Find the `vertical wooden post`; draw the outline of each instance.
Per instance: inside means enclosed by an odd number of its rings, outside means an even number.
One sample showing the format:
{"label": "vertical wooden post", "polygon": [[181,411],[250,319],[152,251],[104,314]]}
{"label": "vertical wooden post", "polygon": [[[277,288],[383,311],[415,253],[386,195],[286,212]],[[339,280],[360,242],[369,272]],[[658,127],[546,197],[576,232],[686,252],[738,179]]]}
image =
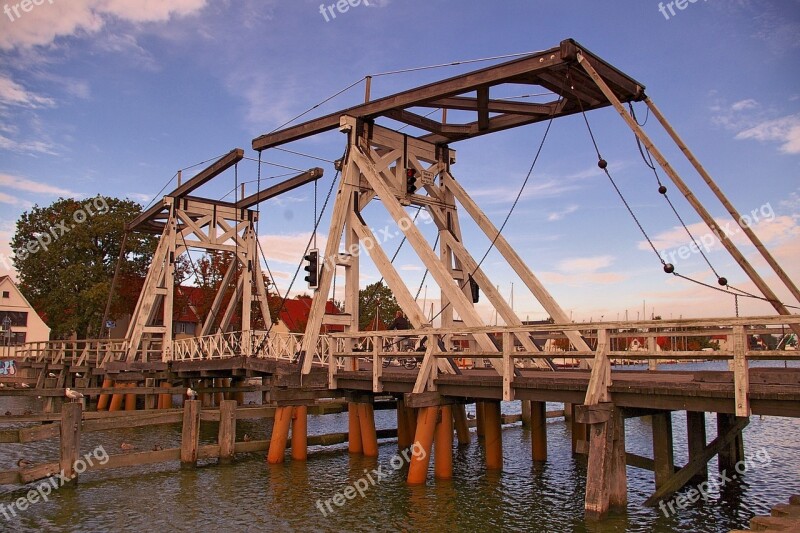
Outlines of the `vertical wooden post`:
{"label": "vertical wooden post", "polygon": [[589,520],[596,520],[602,518],[612,505],[617,506],[625,506],[627,502],[627,485],[625,465],[624,422],[620,409],[612,407],[608,420],[588,425],[590,431],[585,504],[585,518]]}
{"label": "vertical wooden post", "polygon": [[546,403],[539,401],[527,401],[522,404],[528,403],[531,417],[530,424],[532,431],[531,439],[532,443],[532,456],[534,461],[542,462],[547,460],[547,437],[546,414]]}
{"label": "vertical wooden post", "polygon": [[485,435],[485,410],[484,412],[485,403],[482,401],[476,401],[475,405],[476,409],[476,433],[479,439],[483,439]]}
{"label": "vertical wooden post", "polygon": [[374,409],[372,403],[358,403],[359,415],[359,420],[361,432],[363,454],[368,457],[378,457],[378,448],[377,437],[374,418]]}
{"label": "vertical wooden post", "polygon": [[[234,392],[232,399],[236,401],[239,406],[245,405],[244,394],[246,393],[239,391],[241,392]],[[244,380],[238,379],[232,381],[232,386],[237,387],[245,386],[243,385],[245,384]]]}
{"label": "vertical wooden post", "polygon": [[396,399],[398,447],[401,451],[408,448],[413,444],[413,436],[408,420],[407,407],[406,409],[404,398],[401,396]]}
{"label": "vertical wooden post", "polygon": [[502,441],[501,412],[501,406],[499,401],[485,401],[483,409],[484,419],[486,466],[488,470],[502,470],[503,466]]}
{"label": "vertical wooden post", "polygon": [[222,464],[228,464],[233,461],[235,452],[236,424],[236,408],[237,406],[235,401],[223,401],[220,407],[220,419],[218,441],[220,448],[219,462]]}
{"label": "vertical wooden post", "polygon": [[[157,404],[158,396],[154,394],[146,394],[145,399],[144,406],[145,410],[152,410],[156,408]],[[145,378],[145,388],[155,388],[155,378]]]}
{"label": "vertical wooden post", "polygon": [[527,428],[531,428],[532,419],[531,421],[532,416],[531,409],[532,409],[530,400],[521,400],[521,415],[522,427]]}
{"label": "vertical wooden post", "polygon": [[[124,405],[126,411],[136,411],[136,394],[125,394]],[[136,382],[127,384],[127,388],[136,388],[138,384]]]}
{"label": "vertical wooden post", "polygon": [[60,438],[60,456],[59,467],[65,478],[69,479],[71,483],[77,482],[77,474],[74,468],[79,456],[81,427],[82,421],[82,405],[79,403],[67,402],[62,404],[61,411]]}
{"label": "vertical wooden post", "polygon": [[199,401],[193,400],[186,400],[184,404],[182,433],[181,446],[181,463],[184,465],[196,465],[198,456],[201,406]]}
{"label": "vertical wooden post", "polygon": [[566,422],[568,422],[572,420],[573,416],[573,404],[569,403],[564,403],[564,417]]}
{"label": "vertical wooden post", "polygon": [[[97,408],[98,411],[103,411],[109,408],[110,398],[109,394],[100,394],[98,399]],[[102,388],[106,389],[112,386],[113,382],[110,378],[104,377],[102,384]]]}
{"label": "vertical wooden post", "polygon": [[671,412],[664,412],[652,416],[653,447],[655,483],[657,489],[664,485],[675,472],[674,467],[673,438],[673,433]]}
{"label": "vertical wooden post", "polygon": [[[159,394],[159,400],[158,409],[172,409],[172,395],[169,393]],[[160,384],[161,388],[167,389],[171,388],[171,383],[165,381]]]}
{"label": "vertical wooden post", "polygon": [[276,408],[269,448],[267,458],[268,464],[278,464],[284,461],[290,425],[292,417],[292,406]]}
{"label": "vertical wooden post", "polygon": [[354,402],[348,402],[348,436],[349,452],[353,454],[359,454],[363,453],[363,450],[360,425],[358,404]]}
{"label": "vertical wooden post", "polygon": [[571,428],[572,450],[573,454],[579,453],[579,443],[584,442],[588,440],[588,428],[586,424],[580,423],[574,418],[574,411],[571,420]]}
{"label": "vertical wooden post", "polygon": [[466,416],[465,405],[463,404],[456,404],[453,408],[453,413],[456,432],[459,445],[467,445],[471,443],[470,434]]}
{"label": "vertical wooden post", "polygon": [[411,456],[407,480],[408,485],[416,485],[425,484],[428,470],[438,414],[438,406],[420,408],[417,417],[417,425],[415,433],[415,439],[413,447],[415,452]]}
{"label": "vertical wooden post", "polygon": [[435,447],[434,470],[436,479],[452,479],[453,473],[453,415],[451,405],[440,407],[440,416],[435,431]]}
{"label": "vertical wooden post", "polygon": [[609,503],[610,507],[619,508],[624,509],[627,505],[627,463],[625,441],[625,420],[623,414],[622,409],[616,408],[612,411],[613,435],[609,480]]}
{"label": "vertical wooden post", "polygon": [[291,444],[291,455],[293,460],[300,461],[307,461],[307,405],[294,406],[292,417]]}
{"label": "vertical wooden post", "polygon": [[[734,471],[736,464],[744,459],[744,449],[742,435],[740,431],[730,444],[721,448],[718,457],[718,468],[721,473],[724,469],[729,473]],[[718,436],[722,436],[728,432],[730,428],[736,424],[736,416],[732,414],[722,413],[717,413],[717,428]]]}
{"label": "vertical wooden post", "polygon": [[[699,412],[687,411],[686,415],[687,419],[688,457],[690,462],[701,455],[706,445],[706,421],[704,412]],[[698,484],[708,479],[708,471],[707,462],[704,462],[699,473],[692,479],[692,484]]]}

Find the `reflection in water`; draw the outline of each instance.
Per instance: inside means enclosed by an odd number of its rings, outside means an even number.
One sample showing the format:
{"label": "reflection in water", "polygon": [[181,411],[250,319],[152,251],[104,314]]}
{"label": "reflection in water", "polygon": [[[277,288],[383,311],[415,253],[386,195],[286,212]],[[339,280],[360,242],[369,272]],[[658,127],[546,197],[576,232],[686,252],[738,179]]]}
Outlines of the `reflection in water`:
{"label": "reflection in water", "polygon": [[[48,502],[39,503],[7,522],[0,513],[0,531],[120,531],[131,530],[218,531],[430,531],[437,533],[453,531],[616,532],[726,531],[744,527],[754,514],[767,514],[771,506],[800,491],[800,420],[772,417],[753,417],[745,433],[745,454],[754,454],[763,447],[771,458],[770,464],[754,469],[711,494],[708,502],[701,500],[667,519],[657,508],[645,508],[642,503],[655,490],[652,473],[628,467],[629,501],[627,512],[614,514],[599,524],[583,523],[586,459],[571,456],[569,429],[561,418],[548,420],[548,462],[541,464],[532,463],[530,432],[517,425],[503,430],[504,472],[488,472],[483,468],[484,456],[473,431],[471,445],[454,448],[454,478],[450,481],[434,481],[432,463],[427,486],[408,487],[405,482],[407,465],[396,471],[389,465],[397,450],[395,440],[382,443],[378,459],[348,455],[346,443],[332,449],[311,447],[308,462],[268,466],[262,454],[243,455],[231,466],[204,465],[196,469],[181,469],[178,462],[130,469],[85,473],[76,489],[66,488],[53,492]],[[157,443],[165,448],[180,446],[180,429],[177,425],[83,434],[83,454],[102,444],[111,455],[121,453],[120,442],[132,442],[138,451],[149,450]],[[0,444],[0,469],[12,469],[20,457],[39,462],[58,459],[57,440],[22,445]],[[386,475],[368,489],[324,516],[317,506],[355,483],[381,464]],[[648,418],[626,420],[628,452],[652,457],[651,427]],[[310,434],[346,431],[346,415],[329,415],[309,419]],[[676,464],[684,464],[687,458],[685,413],[673,413]],[[241,441],[245,432],[255,439],[268,438],[269,421],[241,420],[237,425],[237,438]],[[0,504],[9,504],[29,490],[0,486]],[[394,427],[396,417],[392,411],[377,411],[378,428]],[[217,424],[203,424],[202,443],[216,440]],[[0,408],[20,412],[30,406],[11,399]],[[716,435],[716,416],[707,416],[708,441]],[[519,403],[503,405],[506,413],[519,411]],[[716,459],[709,466],[710,475],[717,472]],[[557,403],[548,406],[549,410],[562,408]]]}

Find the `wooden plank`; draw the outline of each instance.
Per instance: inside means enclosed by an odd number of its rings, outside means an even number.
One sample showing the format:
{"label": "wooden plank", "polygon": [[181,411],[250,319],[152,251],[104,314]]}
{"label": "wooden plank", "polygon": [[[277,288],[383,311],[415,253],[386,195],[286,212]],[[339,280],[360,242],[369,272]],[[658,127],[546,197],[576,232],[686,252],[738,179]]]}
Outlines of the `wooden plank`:
{"label": "wooden plank", "polygon": [[746,336],[743,326],[734,326],[733,331],[732,340],[734,356],[733,362],[734,372],[734,381],[736,405],[736,416],[743,417],[750,416],[751,412],[749,401],[749,371],[748,362],[746,356]]}

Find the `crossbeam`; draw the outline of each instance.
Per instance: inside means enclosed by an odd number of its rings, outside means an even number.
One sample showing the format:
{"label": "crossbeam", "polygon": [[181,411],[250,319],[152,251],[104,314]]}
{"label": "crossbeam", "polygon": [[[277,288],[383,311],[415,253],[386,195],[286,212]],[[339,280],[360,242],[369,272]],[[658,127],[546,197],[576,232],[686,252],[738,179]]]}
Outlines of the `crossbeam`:
{"label": "crossbeam", "polygon": [[[588,110],[610,105],[586,75],[576,65],[578,52],[591,58],[606,82],[612,86],[617,97],[624,101],[638,101],[644,97],[644,86],[587,50],[574,40],[568,38],[557,47],[507,62],[460,75],[408,90],[343,110],[291,127],[263,135],[253,140],[252,148],[259,151],[298,140],[338,128],[341,116],[347,115],[358,119],[373,120],[379,117],[404,117],[416,123],[423,123],[414,116],[400,113],[414,107],[438,107],[478,111],[476,126],[468,125],[466,133],[456,124],[443,124],[433,127],[433,121],[425,123],[428,131],[438,130],[444,133],[455,127],[452,135],[441,135],[434,133],[427,140],[431,142],[443,142],[470,138],[509,128],[579,112],[581,108]],[[540,85],[570,101],[553,115],[552,108],[557,102],[546,104],[515,104],[488,98],[490,88],[506,84]],[[477,99],[466,97],[470,93],[477,93]],[[505,113],[499,116],[489,117],[493,112]]]}

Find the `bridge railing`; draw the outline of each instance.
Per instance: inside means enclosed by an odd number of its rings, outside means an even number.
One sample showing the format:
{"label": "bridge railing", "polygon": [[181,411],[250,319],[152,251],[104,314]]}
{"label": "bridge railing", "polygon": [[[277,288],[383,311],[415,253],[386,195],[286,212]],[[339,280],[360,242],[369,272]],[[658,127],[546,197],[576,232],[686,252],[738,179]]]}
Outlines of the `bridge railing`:
{"label": "bridge railing", "polygon": [[86,339],[82,340],[62,340],[31,342],[17,346],[11,347],[7,350],[0,350],[0,358],[12,358],[21,362],[29,362],[53,364],[64,364],[74,366],[101,366],[109,361],[118,361],[123,359],[127,351],[128,344],[126,340],[112,339]]}
{"label": "bridge railing", "polygon": [[[334,342],[329,367],[329,387],[336,388],[339,370],[359,370],[358,360],[366,360],[370,363],[373,380],[373,392],[383,392],[382,378],[386,360],[414,358],[417,371],[413,393],[436,391],[436,380],[440,372],[453,373],[453,365],[463,368],[483,368],[487,360],[503,380],[503,400],[514,400],[514,382],[517,377],[516,368],[532,367],[530,361],[543,358],[573,362],[585,360],[592,369],[585,404],[592,405],[608,400],[612,364],[652,362],[647,368],[656,370],[659,362],[727,361],[729,370],[733,371],[737,416],[749,416],[749,362],[761,360],[800,361],[800,350],[773,344],[800,325],[800,315],[666,321],[584,323],[578,324],[553,324],[513,327],[447,328],[408,330],[399,335],[397,331],[338,333],[332,335]],[[577,350],[566,337],[565,331],[579,331],[592,350]],[[413,341],[418,351],[397,351],[398,339],[405,339],[407,346]],[[480,349],[476,339],[487,336],[492,340],[493,350]],[[519,336],[528,336],[538,351],[523,350]]]}
{"label": "bridge railing", "polygon": [[[302,345],[303,335],[299,333],[293,333],[258,331],[245,332],[237,331],[235,332],[218,333],[207,336],[188,338],[173,341],[172,360],[181,361],[188,361],[231,358],[241,356],[283,360],[293,362],[297,361]],[[315,365],[327,365],[330,351],[329,345],[330,339],[325,335],[320,335],[315,352],[312,355]]]}

